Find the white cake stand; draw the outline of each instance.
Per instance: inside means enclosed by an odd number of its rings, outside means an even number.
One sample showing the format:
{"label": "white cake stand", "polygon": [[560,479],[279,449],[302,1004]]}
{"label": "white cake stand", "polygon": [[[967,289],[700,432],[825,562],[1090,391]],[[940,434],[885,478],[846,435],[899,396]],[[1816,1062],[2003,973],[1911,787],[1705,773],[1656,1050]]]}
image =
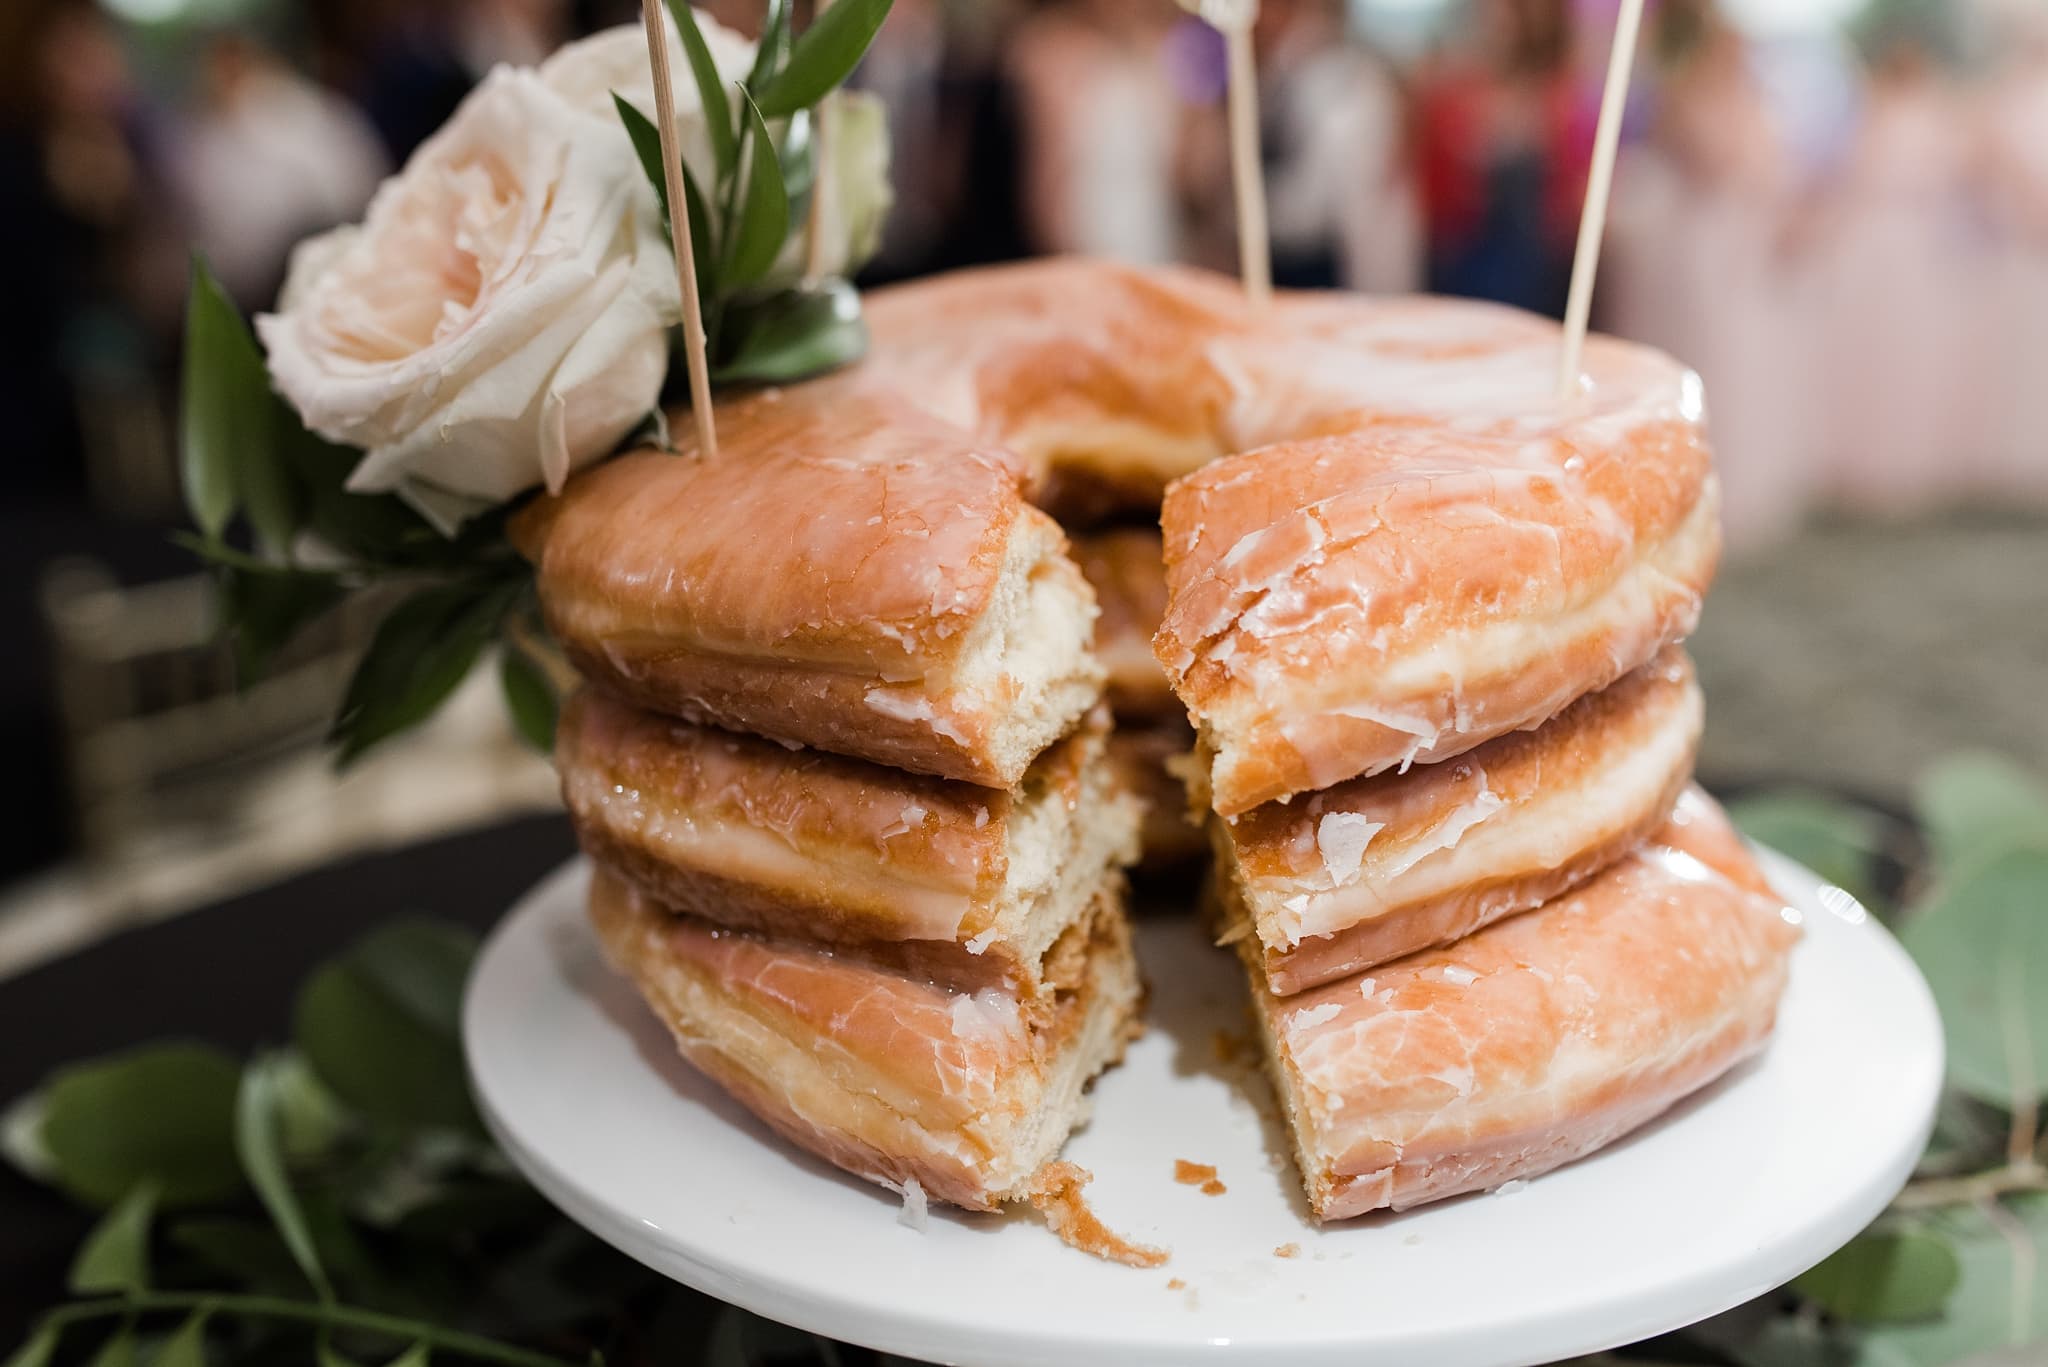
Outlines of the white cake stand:
{"label": "white cake stand", "polygon": [[[1066,1248],[1032,1218],[933,1213],[922,1232],[898,1223],[898,1199],[789,1148],[685,1064],[632,989],[608,970],[581,913],[587,868],[572,862],[539,885],[502,922],[481,955],[465,1004],[465,1035],[475,1091],[502,1146],[544,1194],[596,1235],[669,1277],[778,1321],[908,1357],[975,1364],[1179,1364],[1225,1358],[1233,1363],[1512,1367],[1616,1346],[1695,1322],[1780,1285],[1846,1241],[1902,1186],[1929,1134],[1944,1062],[1940,1023],[1924,981],[1893,939],[1847,895],[1768,852],[1766,872],[1807,923],[1774,1041],[1765,1055],[1626,1141],[1522,1188],[1319,1229],[1310,1222],[1262,1078],[1217,1059],[1216,1031],[1243,1028],[1242,986],[1234,959],[1205,945],[1189,917],[1141,922],[1139,948],[1153,987],[1150,1031],[1096,1088],[1095,1118],[1066,1154],[1097,1174],[1087,1198],[1114,1230],[1173,1251],[1167,1267],[1141,1272]],[[1173,1180],[1176,1158],[1216,1165],[1228,1192],[1211,1197]]]}

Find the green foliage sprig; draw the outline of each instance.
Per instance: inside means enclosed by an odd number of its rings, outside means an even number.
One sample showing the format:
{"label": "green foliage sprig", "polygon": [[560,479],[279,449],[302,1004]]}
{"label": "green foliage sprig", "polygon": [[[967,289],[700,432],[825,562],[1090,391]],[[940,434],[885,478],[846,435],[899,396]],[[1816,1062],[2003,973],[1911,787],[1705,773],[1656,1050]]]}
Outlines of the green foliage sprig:
{"label": "green foliage sprig", "polygon": [[71,1300],[44,1313],[4,1367],[46,1367],[56,1361],[196,1367],[211,1361],[423,1366],[432,1359],[542,1367],[614,1361],[742,1367],[836,1358],[829,1342],[757,1320],[662,1279],[573,1226],[528,1187],[484,1133],[468,1090],[459,1038],[459,1004],[476,943],[465,929],[413,920],[375,931],[302,983],[285,1046],[240,1061],[208,1045],[166,1042],[68,1067],[10,1110],[4,1127],[7,1156],[30,1174],[103,1211],[69,1267]]}
{"label": "green foliage sprig", "polygon": [[[529,568],[505,538],[506,521],[519,499],[484,510],[450,536],[397,495],[352,493],[345,484],[362,453],[313,435],[272,388],[255,337],[203,262],[194,262],[187,314],[182,403],[182,476],[195,531],[178,538],[217,574],[219,613],[242,685],[260,680],[286,645],[360,594],[377,591],[391,600],[346,689],[328,738],[343,765],[432,716],[483,658],[496,653],[504,699],[519,733],[542,750],[552,746],[559,671],[542,622]],[[707,187],[686,170],[686,190],[716,385],[788,383],[849,363],[868,346],[857,293],[842,279],[775,285],[769,276],[800,223],[817,178],[813,107],[852,73],[890,9],[890,0],[841,0],[793,36],[789,0],[770,0],[752,71],[727,91],[686,0],[666,0],[683,40],[714,148],[715,176]],[[659,132],[636,108],[617,101],[627,133],[669,214],[660,167]]]}
{"label": "green foliage sprig", "polygon": [[[713,152],[714,180],[705,187],[685,162],[683,180],[712,381],[719,385],[790,382],[847,364],[865,352],[868,338],[855,290],[844,280],[810,281],[776,289],[764,285],[817,186],[813,107],[851,74],[889,12],[891,0],[840,0],[792,39],[789,0],[770,0],[753,68],[744,80],[725,86],[687,0],[665,0],[679,33],[701,104]],[[667,220],[671,214],[657,128],[641,111],[615,94],[615,104]]]}

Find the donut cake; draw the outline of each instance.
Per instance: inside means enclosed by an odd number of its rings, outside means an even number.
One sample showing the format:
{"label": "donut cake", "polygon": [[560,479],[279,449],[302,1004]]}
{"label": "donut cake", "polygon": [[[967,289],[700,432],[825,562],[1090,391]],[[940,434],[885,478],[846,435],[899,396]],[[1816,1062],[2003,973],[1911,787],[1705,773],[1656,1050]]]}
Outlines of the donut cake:
{"label": "donut cake", "polygon": [[1432,1200],[1544,1172],[1623,1135],[1761,1047],[1771,1030],[1795,931],[1716,808],[1690,785],[1704,708],[1684,649],[1719,557],[1717,498],[1698,379],[1660,352],[1594,337],[1578,394],[1556,397],[1557,326],[1508,309],[1447,300],[1285,295],[1255,309],[1227,279],[1057,259],[953,274],[869,294],[870,354],[831,377],[720,403],[718,452],[639,450],[590,469],[513,519],[550,630],[587,682],[561,716],[556,753],[567,810],[595,870],[589,911],[605,948],[695,1063],[789,1142],[893,1190],[987,1210],[1047,1188],[1096,1077],[1138,1031],[1142,994],[1127,918],[1127,870],[1208,858],[1207,924],[1239,958],[1313,1211],[1322,1220]]}

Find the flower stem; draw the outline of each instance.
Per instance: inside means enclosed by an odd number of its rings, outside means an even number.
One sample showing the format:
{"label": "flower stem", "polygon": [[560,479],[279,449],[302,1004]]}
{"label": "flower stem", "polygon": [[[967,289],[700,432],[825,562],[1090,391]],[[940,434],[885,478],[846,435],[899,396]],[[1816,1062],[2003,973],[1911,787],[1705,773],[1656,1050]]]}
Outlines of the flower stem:
{"label": "flower stem", "polygon": [[204,1309],[220,1314],[303,1322],[335,1328],[360,1330],[418,1343],[482,1361],[502,1363],[512,1367],[573,1367],[567,1360],[525,1350],[484,1337],[379,1312],[333,1303],[324,1304],[264,1296],[194,1292],[190,1293],[153,1293],[80,1302],[54,1309],[42,1318],[42,1328],[53,1329],[101,1318]]}

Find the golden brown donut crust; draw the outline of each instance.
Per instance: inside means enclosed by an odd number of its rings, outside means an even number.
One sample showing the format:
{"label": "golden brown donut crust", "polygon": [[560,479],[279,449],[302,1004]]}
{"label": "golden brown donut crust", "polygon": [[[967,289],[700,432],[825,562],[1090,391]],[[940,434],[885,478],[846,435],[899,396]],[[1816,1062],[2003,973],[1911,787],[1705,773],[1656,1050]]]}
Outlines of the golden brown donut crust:
{"label": "golden brown donut crust", "polygon": [[1294,993],[1463,936],[1499,919],[1541,905],[1627,854],[1664,824],[1691,776],[1703,722],[1703,701],[1685,652],[1674,647],[1607,689],[1582,698],[1537,729],[1499,737],[1453,760],[1347,782],[1323,792],[1210,823],[1220,882],[1230,909],[1262,946],[1267,983],[1280,996]]}
{"label": "golden brown donut crust", "polygon": [[631,886],[597,871],[588,908],[607,956],[633,983],[675,1037],[683,1055],[785,1139],[853,1174],[900,1189],[913,1180],[930,1197],[986,1211],[1019,1194],[1030,1174],[1053,1156],[1078,1116],[1080,1086],[1119,1056],[1135,1032],[1139,990],[1118,880],[1106,882],[1090,914],[1048,957],[1057,976],[1054,992],[1030,1004],[995,990],[953,990],[809,944],[724,929],[661,909]]}
{"label": "golden brown donut crust", "polygon": [[[671,909],[719,924],[861,948],[871,959],[967,988],[990,985],[1032,994],[1039,988],[1043,951],[1066,915],[1084,912],[1091,887],[1134,858],[1139,813],[1106,755],[1108,716],[1099,710],[1075,734],[1046,752],[1016,791],[998,791],[779,744],[649,713],[587,688],[570,699],[558,724],[556,754],[565,804],[582,846],[599,863]],[[1014,874],[1037,880],[1021,889]]]}
{"label": "golden brown donut crust", "polygon": [[1541,909],[1491,926],[1457,943],[1286,999],[1269,994],[1252,964],[1256,1010],[1292,1122],[1305,1184],[1318,1219],[1337,1220],[1381,1208],[1398,1209],[1543,1173],[1603,1146],[1652,1118],[1761,1048],[1772,1028],[1798,930],[1719,811],[1695,789],[1648,845]]}

